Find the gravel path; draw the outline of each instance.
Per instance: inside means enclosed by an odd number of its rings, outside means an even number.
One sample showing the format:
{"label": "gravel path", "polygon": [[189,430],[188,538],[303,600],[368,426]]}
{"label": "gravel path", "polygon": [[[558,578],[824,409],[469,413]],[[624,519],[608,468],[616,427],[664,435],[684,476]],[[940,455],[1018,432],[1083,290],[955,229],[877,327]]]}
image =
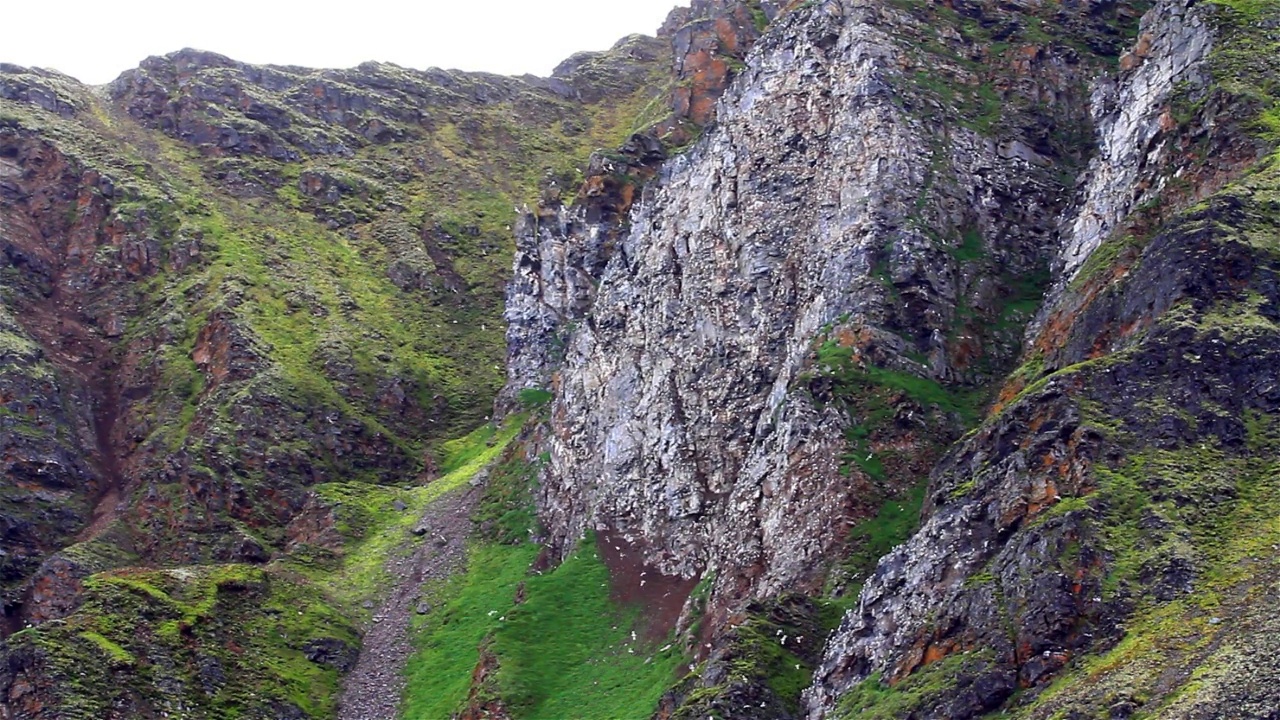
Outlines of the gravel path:
{"label": "gravel path", "polygon": [[411,556],[393,558],[387,568],[393,579],[394,587],[382,606],[375,610],[373,622],[365,635],[357,664],[345,680],[337,714],[338,720],[395,720],[405,684],[403,670],[412,650],[409,623],[421,604],[421,588],[424,582],[444,579],[464,567],[466,541],[472,531],[471,514],[479,493],[468,487],[440,498],[432,503],[416,527],[415,551]]}

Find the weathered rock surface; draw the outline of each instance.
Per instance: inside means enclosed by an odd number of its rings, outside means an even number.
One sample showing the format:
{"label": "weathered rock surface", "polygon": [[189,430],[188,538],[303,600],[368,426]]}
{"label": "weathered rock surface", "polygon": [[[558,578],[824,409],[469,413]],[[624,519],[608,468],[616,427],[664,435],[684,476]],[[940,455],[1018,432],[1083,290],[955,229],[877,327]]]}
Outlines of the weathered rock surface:
{"label": "weathered rock surface", "polygon": [[[930,512],[919,533],[883,561],[833,638],[807,698],[810,717],[854,717],[875,707],[878,689],[892,683],[910,717],[972,718],[1003,707],[1016,690],[1028,690],[1012,708],[1020,716],[1128,717],[1162,708],[1158,717],[1185,717],[1188,710],[1253,717],[1273,698],[1241,675],[1204,692],[1191,684],[1192,666],[1212,675],[1232,660],[1188,649],[1233,642],[1204,616],[1179,631],[1154,627],[1153,613],[1181,614],[1180,603],[1200,593],[1250,593],[1256,578],[1222,573],[1238,551],[1212,547],[1200,533],[1247,522],[1233,506],[1271,464],[1246,459],[1270,442],[1269,420],[1246,431],[1247,419],[1272,416],[1276,379],[1267,359],[1275,351],[1274,314],[1274,218],[1265,198],[1275,181],[1274,168],[1250,166],[1266,150],[1239,121],[1247,97],[1224,100],[1221,81],[1231,71],[1244,83],[1260,82],[1248,66],[1230,64],[1261,34],[1241,30],[1242,18],[1220,6],[1174,1],[1155,3],[1117,79],[1100,81],[1093,104],[1100,150],[1089,169],[1078,204],[1065,216],[1057,293],[1031,337],[1028,364],[1013,377],[984,426],[953,448],[932,474]],[[1075,673],[1071,661],[1113,649],[1117,664],[1086,678]],[[1188,150],[1196,145],[1232,149],[1215,157]],[[1146,645],[1165,632],[1166,652]],[[1186,210],[1187,201],[1206,196],[1208,201]],[[1047,687],[1064,673],[1070,682]],[[1179,106],[1195,108],[1178,120]],[[1269,577],[1267,565],[1250,570]]]}
{"label": "weathered rock surface", "polygon": [[944,53],[921,51],[914,39],[934,32],[923,19],[889,4],[826,2],[786,14],[758,44],[719,109],[717,123],[691,151],[667,163],[632,215],[628,231],[555,206],[525,218],[517,245],[516,277],[508,298],[509,389],[553,385],[551,461],[543,482],[542,506],[559,543],[567,544],[587,527],[610,526],[647,545],[661,567],[688,576],[718,574],[717,594],[734,600],[799,587],[818,587],[848,528],[884,496],[914,482],[912,456],[928,457],[956,435],[962,420],[915,406],[905,392],[893,401],[899,420],[875,436],[867,453],[899,459],[888,479],[845,459],[849,424],[872,425],[868,417],[850,417],[811,384],[828,369],[815,363],[814,348],[830,340],[863,362],[963,389],[988,382],[1017,355],[1018,303],[1038,297],[1032,277],[1048,264],[1053,224],[1066,192],[1048,166],[1053,158],[1066,161],[1072,148],[1050,136],[1077,109],[1091,65],[1053,47],[1038,49],[1015,82],[1007,84],[1001,131],[984,137],[973,108],[963,102],[943,103],[916,76]]}
{"label": "weathered rock surface", "polygon": [[[1172,603],[1201,585],[1213,553],[1179,547],[1204,529],[1205,517],[1169,517],[1157,492],[1150,517],[1115,514],[1116,472],[1203,444],[1224,450],[1199,462],[1223,469],[1233,498],[1260,468],[1236,469],[1245,431],[1225,418],[1263,417],[1272,411],[1249,387],[1271,388],[1270,371],[1221,354],[1268,355],[1269,341],[1214,335],[1222,306],[1246,318],[1271,313],[1268,185],[1183,213],[1248,172],[1270,147],[1253,119],[1273,102],[1266,93],[1275,69],[1247,58],[1275,41],[1271,17],[1211,2],[1045,4],[832,2],[785,12],[753,47],[702,141],[662,166],[625,219],[546,201],[519,226],[514,280],[508,293],[508,399],[522,390],[554,390],[539,504],[555,545],[567,549],[586,529],[617,531],[666,572],[715,581],[699,644],[748,600],[797,589],[819,594],[849,543],[849,529],[920,477],[931,476],[923,529],[884,560],[830,644],[806,699],[808,716],[973,717],[1002,708],[1018,689],[1041,690],[1083,656],[1106,650],[1124,635],[1123,621],[1150,603]],[[662,717],[716,709],[751,717],[762,687],[717,681],[712,660]],[[1007,379],[985,424],[944,453],[1020,355],[1025,365]],[[1255,252],[1216,235],[1254,237]],[[1128,546],[1129,522],[1152,537]]]}
{"label": "weathered rock surface", "polygon": [[716,119],[716,103],[725,92],[734,76],[735,65],[741,64],[750,48],[763,32],[766,26],[778,16],[782,3],[768,0],[748,2],[737,0],[693,0],[689,9],[678,8],[671,13],[659,34],[671,38],[677,83],[673,95],[673,123],[687,121],[703,127]]}
{"label": "weathered rock surface", "polygon": [[1063,239],[1061,277],[1069,281],[1092,252],[1117,229],[1121,222],[1137,207],[1161,194],[1172,179],[1165,171],[1169,155],[1178,150],[1169,131],[1175,121],[1169,113],[1169,105],[1176,91],[1202,90],[1209,81],[1206,62],[1214,38],[1205,19],[1193,3],[1162,4],[1159,12],[1149,13],[1144,20],[1137,45],[1121,58],[1122,78],[1104,78],[1095,85],[1091,111],[1096,129],[1098,150],[1089,167],[1081,205],[1069,219],[1070,227]]}
{"label": "weathered rock surface", "polygon": [[[575,190],[552,179],[546,183],[535,209],[521,214],[516,227],[516,258],[506,297],[507,343],[507,382],[497,404],[504,413],[517,408],[519,391],[549,387],[552,375],[563,361],[568,334],[589,310],[594,287],[613,251],[627,231],[630,211],[645,186],[673,150],[693,140],[715,119],[716,105],[752,45],[779,11],[774,3],[731,0],[698,0],[688,8],[675,8],[658,34],[670,44],[673,86],[668,105],[661,105],[651,125],[634,134],[617,149],[593,154],[583,182]],[[558,75],[577,66],[577,55],[556,71]]]}

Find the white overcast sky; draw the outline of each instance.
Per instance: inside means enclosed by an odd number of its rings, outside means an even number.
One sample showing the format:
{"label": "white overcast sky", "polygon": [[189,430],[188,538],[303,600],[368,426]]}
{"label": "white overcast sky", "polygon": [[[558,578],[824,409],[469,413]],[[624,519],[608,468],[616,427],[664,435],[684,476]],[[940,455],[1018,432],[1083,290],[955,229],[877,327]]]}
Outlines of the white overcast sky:
{"label": "white overcast sky", "polygon": [[57,69],[92,85],[108,82],[146,57],[189,47],[217,52],[245,62],[343,68],[374,59],[413,68],[441,67],[502,73],[547,75],[560,60],[578,51],[606,49],[623,36],[638,32],[653,34],[673,7],[688,4],[688,0],[421,0],[401,2],[382,0],[215,0],[211,2],[141,0],[0,0],[0,62]]}

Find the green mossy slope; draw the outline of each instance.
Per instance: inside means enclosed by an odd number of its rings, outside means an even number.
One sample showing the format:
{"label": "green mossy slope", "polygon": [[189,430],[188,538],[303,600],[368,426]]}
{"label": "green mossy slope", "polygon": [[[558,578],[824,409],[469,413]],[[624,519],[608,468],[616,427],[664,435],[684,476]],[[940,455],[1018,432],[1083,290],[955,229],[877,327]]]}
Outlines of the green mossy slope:
{"label": "green mossy slope", "polygon": [[[589,537],[561,566],[543,571],[533,571],[541,547],[510,533],[513,516],[510,510],[499,515],[507,522],[488,525],[489,531],[478,536],[468,554],[467,571],[434,591],[433,611],[421,621],[416,642],[418,649],[407,670],[409,684],[402,717],[421,720],[450,717],[464,708],[503,708],[512,718],[547,720],[570,718],[608,720],[649,717],[684,661],[680,649],[668,644],[661,647],[636,632],[638,608],[621,607],[611,596],[610,574]],[[520,504],[511,500],[508,485],[532,482],[530,468],[515,458],[492,473],[513,475],[509,483],[490,483],[490,502],[482,502],[477,518],[483,523],[491,508]]]}
{"label": "green mossy slope", "polygon": [[16,633],[1,648],[14,664],[12,671],[29,682],[48,682],[41,690],[55,699],[60,718],[137,717],[157,710],[188,718],[333,718],[341,676],[356,662],[362,625],[370,620],[369,610],[390,587],[386,564],[414,549],[413,527],[432,502],[468,484],[480,470],[502,454],[518,433],[524,417],[513,417],[503,428],[483,427],[462,439],[447,443],[446,474],[428,485],[409,488],[380,487],[364,483],[327,484],[315,488],[315,510],[332,518],[331,529],[340,542],[337,546],[294,544],[289,553],[265,566],[209,565],[162,570],[128,569],[97,573],[83,580],[83,603],[70,617]]}
{"label": "green mossy slope", "polygon": [[[470,550],[467,573],[437,592],[437,608],[422,623],[417,652],[408,669],[409,687],[403,717],[413,719],[446,718],[470,703],[499,703],[516,719],[559,720],[570,717],[586,720],[639,720],[649,717],[683,661],[680,649],[658,647],[633,633],[636,610],[618,606],[610,598],[609,574],[590,539],[559,567],[540,573],[530,572],[540,548],[532,544],[506,545],[480,541]],[[473,674],[484,653],[493,672],[473,688]]]}
{"label": "green mossy slope", "polygon": [[[52,681],[42,689],[58,701],[59,718],[143,717],[154,709],[176,717],[227,718],[332,717],[343,654],[354,653],[359,634],[349,621],[338,613],[317,588],[283,570],[229,565],[156,571],[117,571],[94,576],[85,582],[85,604],[72,617],[8,637],[6,651],[11,663]],[[333,649],[329,664],[310,661],[306,655],[315,643],[328,643]]]}
{"label": "green mossy slope", "polygon": [[[191,50],[151,59],[104,90],[93,91],[57,74],[6,67],[0,121],[5,162],[31,199],[6,208],[16,228],[30,225],[60,237],[92,238],[93,257],[55,245],[50,257],[36,235],[4,237],[4,252],[13,259],[1,298],[22,323],[73,323],[99,347],[90,369],[74,368],[59,391],[84,395],[83,402],[119,413],[106,436],[118,461],[133,496],[131,526],[142,556],[165,562],[260,560],[281,544],[283,523],[305,503],[307,486],[332,481],[403,482],[431,469],[443,443],[484,423],[504,377],[503,300],[518,206],[533,201],[549,178],[571,187],[593,151],[621,143],[639,113],[668,81],[663,42],[636,35],[607,52],[584,55],[566,77],[549,81],[365,65],[347,72],[258,67]],[[51,343],[52,327],[32,327],[27,333]],[[46,178],[36,169],[52,165],[66,171]],[[108,393],[98,382],[108,376],[120,389]]]}

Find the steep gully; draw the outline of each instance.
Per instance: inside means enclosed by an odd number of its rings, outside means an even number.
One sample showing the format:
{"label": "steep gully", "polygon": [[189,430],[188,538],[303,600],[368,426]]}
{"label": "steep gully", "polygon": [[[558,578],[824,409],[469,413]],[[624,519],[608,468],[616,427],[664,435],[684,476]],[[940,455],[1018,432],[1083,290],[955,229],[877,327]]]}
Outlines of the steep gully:
{"label": "steep gully", "polygon": [[[5,198],[0,223],[4,228],[3,249],[19,284],[7,295],[24,335],[36,341],[57,379],[41,385],[42,409],[65,410],[71,419],[57,425],[57,448],[36,447],[28,464],[40,468],[72,466],[63,456],[84,461],[76,472],[66,472],[35,491],[59,498],[60,521],[33,525],[42,542],[34,542],[18,588],[6,600],[4,633],[68,614],[80,600],[80,580],[89,570],[56,553],[71,544],[99,539],[128,508],[127,496],[153,467],[139,458],[166,449],[149,447],[140,437],[154,438],[152,418],[129,415],[134,403],[148,401],[154,366],[141,370],[133,365],[139,355],[145,364],[154,352],[153,337],[124,336],[135,281],[155,272],[148,257],[163,254],[159,247],[143,248],[140,261],[131,247],[157,242],[147,227],[127,227],[112,207],[129,193],[113,193],[110,180],[86,166],[83,156],[65,157],[56,142],[42,141],[39,129],[0,129],[0,168]],[[664,155],[658,135],[674,146],[688,142],[706,121],[733,74],[734,63],[760,34],[763,20],[777,14],[776,3],[727,0],[695,0],[690,7],[674,10],[660,34],[672,44],[676,80],[670,99],[672,115],[659,122],[642,150],[638,175],[649,174]],[[615,186],[607,163],[591,175],[607,196],[595,205],[609,207],[609,218],[627,214],[636,185]],[[163,556],[163,548],[147,548],[149,527],[133,525],[122,541],[139,545],[127,548],[158,562],[177,559]],[[86,106],[52,100],[60,95],[41,86],[41,107],[69,119]],[[449,266],[446,260],[425,236],[426,251],[440,267]],[[179,53],[179,63],[205,61],[199,53]],[[380,655],[376,633],[370,640],[369,657]],[[19,79],[17,99],[24,102],[29,94]],[[161,83],[144,83],[147,92],[164,91]],[[136,112],[148,118],[158,107],[146,106]],[[663,624],[671,622],[670,598],[668,594]],[[444,277],[445,285],[457,285],[458,277]],[[166,61],[156,58],[151,69],[163,68]],[[660,585],[641,582],[647,593]],[[228,65],[230,60],[213,58],[214,65]],[[143,135],[129,141],[149,143]],[[162,155],[148,147],[147,157]],[[184,548],[181,560],[193,559]],[[251,149],[237,146],[234,155]]]}
{"label": "steep gully", "polygon": [[[82,320],[77,299],[67,297],[60,278],[55,278],[55,291],[47,302],[32,306],[25,321],[29,333],[40,340],[54,366],[75,378],[87,392],[92,409],[92,427],[95,444],[91,459],[99,472],[101,481],[95,493],[90,523],[77,536],[77,542],[86,542],[97,536],[118,517],[118,507],[126,491],[126,481],[121,468],[121,458],[114,439],[121,412],[119,385],[115,378],[114,347],[100,333]],[[49,336],[47,328],[58,328],[58,336]]]}
{"label": "steep gully", "polygon": [[[5,137],[4,154],[28,165],[31,170],[5,178],[4,251],[14,263],[28,272],[17,281],[23,285],[12,296],[15,322],[41,351],[41,359],[53,368],[54,380],[39,391],[70,414],[67,442],[74,443],[86,462],[87,475],[52,478],[53,484],[68,487],[72,497],[84,504],[83,528],[67,528],[70,542],[86,542],[99,536],[117,517],[129,487],[121,427],[128,399],[123,396],[117,373],[124,314],[133,276],[128,261],[117,267],[100,249],[118,242],[122,236],[107,216],[107,205],[97,190],[102,181],[95,172],[80,172],[67,158],[47,144]],[[41,583],[37,576],[17,603],[5,609],[7,633],[18,629],[25,616],[46,617],[47,611],[31,607]],[[55,604],[74,602],[73,598],[51,598]]]}
{"label": "steep gully", "polygon": [[[726,90],[735,72],[725,58],[744,55],[759,37],[760,29],[748,5],[737,0],[695,0],[691,8],[676,8],[658,33],[670,41],[675,62],[674,74],[687,81],[678,84],[669,100],[673,114],[633,137],[607,160],[602,153],[593,157],[579,192],[577,206],[602,229],[595,241],[611,244],[625,228],[627,215],[638,197],[637,188],[647,182],[666,159],[665,147],[689,140],[690,129],[714,121],[717,101]],[[469,514],[477,498],[473,492],[435,502],[418,525],[428,540],[408,559],[393,559],[386,565],[395,581],[375,613],[375,621],[362,640],[358,662],[344,682],[338,709],[339,720],[394,720],[404,681],[402,671],[411,651],[408,632],[410,619],[420,601],[425,580],[442,580],[465,567],[465,542],[472,530]],[[667,574],[645,560],[645,549],[621,535],[604,532],[600,537],[601,557],[610,570],[613,599],[629,606],[645,608],[640,619],[642,631],[654,642],[666,637],[676,628],[685,604],[699,579]],[[509,383],[498,403],[499,410],[513,410],[519,385]],[[424,243],[439,267],[449,268],[430,234],[423,233]],[[531,373],[546,372],[547,364],[514,354],[522,369],[511,371],[517,377],[530,365],[539,365]],[[772,20],[779,12],[779,4],[765,1],[756,8]],[[543,201],[558,203],[559,190],[547,189]],[[485,715],[486,710],[473,702],[466,716]],[[526,218],[517,232],[518,241],[527,237]],[[481,678],[487,667],[483,657],[475,672]],[[446,283],[458,280],[446,274]]]}

